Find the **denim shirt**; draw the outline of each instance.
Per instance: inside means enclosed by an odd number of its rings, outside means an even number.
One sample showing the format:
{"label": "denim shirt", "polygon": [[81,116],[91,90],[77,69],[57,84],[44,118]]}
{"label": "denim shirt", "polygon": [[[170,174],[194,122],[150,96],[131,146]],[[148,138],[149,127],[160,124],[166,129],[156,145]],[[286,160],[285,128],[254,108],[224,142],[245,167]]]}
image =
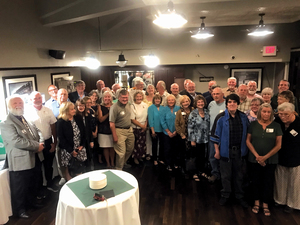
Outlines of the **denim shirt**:
{"label": "denim shirt", "polygon": [[180,108],[180,107],[175,105],[173,109],[173,113],[172,113],[170,108],[167,106],[160,110],[160,119],[164,134],[168,135],[166,131],[164,130],[169,129],[169,131],[173,133],[175,130],[175,125],[176,113]]}
{"label": "denim shirt", "polygon": [[210,116],[207,110],[205,108],[204,111],[204,118],[202,118],[199,114],[198,109],[195,109],[190,113],[188,121],[188,139],[189,141],[193,141],[199,144],[204,143],[208,143],[209,138],[210,124]]}

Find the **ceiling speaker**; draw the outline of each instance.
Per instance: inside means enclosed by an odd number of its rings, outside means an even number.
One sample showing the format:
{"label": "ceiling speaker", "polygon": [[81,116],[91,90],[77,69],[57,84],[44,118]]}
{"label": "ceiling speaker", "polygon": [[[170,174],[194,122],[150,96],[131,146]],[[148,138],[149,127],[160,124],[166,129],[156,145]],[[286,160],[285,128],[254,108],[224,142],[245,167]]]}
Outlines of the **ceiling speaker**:
{"label": "ceiling speaker", "polygon": [[49,55],[54,58],[57,59],[64,59],[65,57],[65,53],[66,55],[65,51],[59,50],[49,50]]}

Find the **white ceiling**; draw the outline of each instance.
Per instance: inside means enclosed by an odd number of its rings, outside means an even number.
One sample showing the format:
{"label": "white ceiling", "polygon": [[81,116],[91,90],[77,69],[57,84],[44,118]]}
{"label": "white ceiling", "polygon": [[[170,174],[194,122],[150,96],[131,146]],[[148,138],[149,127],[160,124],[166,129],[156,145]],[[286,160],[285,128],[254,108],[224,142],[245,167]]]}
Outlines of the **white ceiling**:
{"label": "white ceiling", "polygon": [[[300,0],[173,0],[174,7],[177,12],[182,14],[187,18],[188,22],[184,28],[196,28],[200,26],[200,16],[206,16],[205,23],[207,27],[212,26],[253,25],[258,24],[260,18],[257,14],[262,13],[266,13],[264,20],[265,24],[290,23],[300,20]],[[47,0],[36,0],[36,4],[38,13],[42,22],[45,26],[55,26],[88,20],[94,18],[110,15],[114,15],[120,19],[125,23],[131,20],[141,19],[141,13],[145,19],[153,20],[156,13],[166,11],[169,0],[55,0],[51,1]]]}

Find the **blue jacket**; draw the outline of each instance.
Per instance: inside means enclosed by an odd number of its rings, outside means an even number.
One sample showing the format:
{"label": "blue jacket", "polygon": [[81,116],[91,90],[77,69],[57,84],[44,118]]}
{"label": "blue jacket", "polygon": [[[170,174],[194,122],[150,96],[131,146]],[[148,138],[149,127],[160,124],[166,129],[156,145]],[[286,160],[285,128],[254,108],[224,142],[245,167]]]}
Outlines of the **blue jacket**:
{"label": "blue jacket", "polygon": [[159,112],[157,108],[153,103],[148,109],[148,120],[150,129],[152,127],[153,127],[155,132],[163,132],[163,129],[160,122],[160,113],[163,109],[165,107],[161,106],[159,108]]}
{"label": "blue jacket", "polygon": [[[216,118],[214,122],[213,128],[212,128],[210,140],[214,142],[215,143],[219,144],[220,148],[220,156],[223,157],[229,158],[229,138],[230,140],[229,131],[229,120],[230,116],[227,108],[225,111],[219,114]],[[241,119],[243,127],[242,141],[241,144],[241,156],[245,156],[247,154],[248,150],[246,146],[246,142],[247,130],[249,123],[247,116],[243,113],[238,110],[237,111]]]}
{"label": "blue jacket", "polygon": [[173,109],[173,114],[171,111],[169,107],[167,106],[160,110],[160,120],[163,130],[164,134],[168,135],[166,131],[164,130],[169,129],[169,131],[173,133],[176,130],[175,127],[176,112],[180,109],[180,107],[175,105]]}

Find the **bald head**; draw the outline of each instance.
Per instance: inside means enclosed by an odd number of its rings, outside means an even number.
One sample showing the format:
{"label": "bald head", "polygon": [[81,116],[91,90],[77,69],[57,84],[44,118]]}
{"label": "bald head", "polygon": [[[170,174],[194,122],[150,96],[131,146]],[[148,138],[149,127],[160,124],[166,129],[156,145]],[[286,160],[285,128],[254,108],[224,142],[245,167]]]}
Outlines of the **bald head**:
{"label": "bald head", "polygon": [[57,100],[57,96],[58,88],[54,85],[49,85],[48,88],[48,94],[55,100]]}
{"label": "bald head", "polygon": [[101,89],[105,87],[105,84],[103,80],[99,80],[96,82],[96,86],[99,91],[103,90]]}
{"label": "bald head", "polygon": [[62,88],[58,90],[57,96],[57,100],[59,104],[60,105],[65,102],[67,102],[68,98],[68,93],[66,89]]}
{"label": "bald head", "polygon": [[212,87],[213,85],[217,85],[216,81],[213,80],[209,82],[208,85],[208,90],[211,94],[212,92]]}
{"label": "bald head", "polygon": [[238,91],[237,92],[241,100],[247,99],[246,98],[248,94],[248,86],[244,84],[242,84],[238,87]]}
{"label": "bald head", "polygon": [[172,94],[176,97],[179,93],[179,85],[177,83],[173,83],[170,88]]}

